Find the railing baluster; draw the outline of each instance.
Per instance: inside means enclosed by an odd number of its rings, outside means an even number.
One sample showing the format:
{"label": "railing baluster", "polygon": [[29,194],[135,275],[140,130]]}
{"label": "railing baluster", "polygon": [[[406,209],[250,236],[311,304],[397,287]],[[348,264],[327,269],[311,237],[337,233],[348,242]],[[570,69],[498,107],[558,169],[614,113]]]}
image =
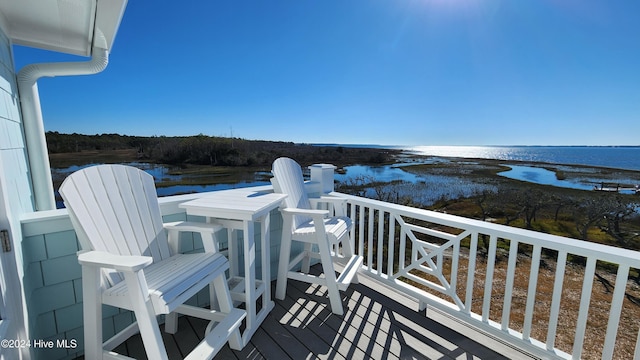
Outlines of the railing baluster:
{"label": "railing baluster", "polygon": [[359,253],[356,247],[355,238],[355,232],[356,234],[355,228],[356,220],[355,222],[356,212],[355,214],[356,205],[352,203],[347,203],[347,213],[351,220],[353,225],[353,228],[350,234],[349,238],[350,244],[355,253]]}
{"label": "railing baluster", "polygon": [[368,223],[367,250],[368,248],[367,255],[367,264],[370,270],[374,269],[373,268],[373,249],[374,245],[373,241],[374,237],[374,215],[375,209],[370,206],[368,216]]}
{"label": "railing baluster", "polygon": [[639,330],[636,339],[636,341],[634,355],[634,360],[640,360],[640,345],[639,347],[640,341],[640,332]]}
{"label": "railing baluster", "polygon": [[611,308],[603,350],[602,359],[610,359],[613,357],[613,353],[622,307],[626,289],[629,272],[629,265],[619,265],[613,295]]}
{"label": "railing baluster", "polygon": [[558,254],[552,299],[549,320],[549,325],[547,333],[546,346],[547,350],[553,350],[555,344],[555,340],[560,310],[560,305],[561,301],[564,278],[567,256],[567,251],[560,251]]}
{"label": "railing baluster", "polygon": [[365,219],[364,221],[365,215],[365,207],[364,205],[360,205],[358,214],[359,220],[358,242],[358,254],[360,255],[364,255],[364,237]]}
{"label": "railing baluster", "polygon": [[460,241],[454,243],[452,254],[451,272],[450,283],[452,290],[453,294],[457,296],[457,279],[458,267],[460,252]]}
{"label": "railing baluster", "polygon": [[395,239],[395,215],[390,212],[389,215],[389,222],[388,245],[388,249],[389,253],[388,258],[388,268],[387,273],[389,277],[393,276],[394,272],[393,265],[394,265]]}
{"label": "railing baluster", "polygon": [[590,256],[587,260],[587,264],[585,270],[578,318],[574,340],[574,344],[572,354],[572,359],[580,359],[583,345],[588,313],[591,297],[594,276],[596,263],[596,258]]}
{"label": "railing baluster", "polygon": [[495,264],[497,241],[497,237],[494,233],[490,237],[490,241],[489,250],[487,258],[487,267],[485,279],[485,285],[483,301],[482,316],[482,322],[488,322],[491,302],[492,289],[493,283],[493,276],[494,272]]}
{"label": "railing baluster", "polygon": [[473,232],[471,236],[470,246],[469,253],[468,261],[467,278],[467,283],[465,293],[465,305],[464,314],[470,314],[472,307],[473,295],[475,276],[476,259],[477,255],[478,237],[478,232]]}
{"label": "railing baluster", "polygon": [[406,238],[407,236],[405,228],[401,225],[401,229],[399,247],[399,265],[398,272],[399,272],[403,271],[406,265],[405,261],[406,257]]}
{"label": "railing baluster", "polygon": [[380,276],[383,272],[383,259],[384,229],[384,217],[385,211],[381,210],[378,210],[378,224],[377,259],[377,272]]}
{"label": "railing baluster", "polygon": [[437,258],[436,262],[437,266],[437,269],[434,269],[444,277],[443,266],[444,266],[443,261],[443,255],[441,251],[436,257]]}
{"label": "railing baluster", "polygon": [[411,244],[411,259],[410,263],[412,264],[416,262],[417,262],[418,254],[417,246],[414,242],[414,240],[410,238]]}
{"label": "railing baluster", "polygon": [[533,316],[534,313],[535,301],[540,261],[541,249],[540,245],[534,245],[532,252],[531,266],[525,311],[525,314],[523,330],[523,339],[528,340],[530,336]]}
{"label": "railing baluster", "polygon": [[512,299],[514,282],[515,271],[517,259],[518,251],[518,241],[514,240],[510,240],[510,253],[508,262],[507,273],[504,295],[502,317],[501,322],[502,330],[506,331],[509,327],[510,314],[511,308]]}

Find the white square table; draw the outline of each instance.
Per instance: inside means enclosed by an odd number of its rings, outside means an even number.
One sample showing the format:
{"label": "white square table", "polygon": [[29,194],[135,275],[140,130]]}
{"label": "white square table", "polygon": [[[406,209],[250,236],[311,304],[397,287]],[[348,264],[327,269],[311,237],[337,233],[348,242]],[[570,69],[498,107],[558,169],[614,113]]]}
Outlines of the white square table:
{"label": "white square table", "polygon": [[[270,253],[269,248],[270,212],[279,206],[286,195],[245,189],[234,189],[214,192],[203,197],[180,204],[179,207],[185,209],[188,215],[205,216],[209,222],[221,224],[228,229],[230,272],[229,284],[233,301],[245,302],[247,312],[245,329],[242,335],[243,345],[247,344],[252,336],[274,306],[271,296],[270,277]],[[261,278],[256,280],[256,261],[255,226],[256,222],[260,223],[261,267]],[[244,263],[243,261],[244,278],[239,276],[237,246],[237,230],[243,230]],[[257,311],[257,301],[262,295],[262,305],[260,311]]]}

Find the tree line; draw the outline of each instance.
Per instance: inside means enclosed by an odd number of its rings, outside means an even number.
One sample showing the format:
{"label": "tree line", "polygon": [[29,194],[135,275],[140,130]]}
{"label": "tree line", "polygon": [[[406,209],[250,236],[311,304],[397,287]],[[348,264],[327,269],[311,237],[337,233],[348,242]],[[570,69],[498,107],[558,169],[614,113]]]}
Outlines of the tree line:
{"label": "tree line", "polygon": [[86,151],[135,150],[136,160],[172,165],[183,165],[187,164],[217,166],[270,166],[275,159],[281,156],[288,156],[303,164],[327,162],[337,165],[356,163],[373,164],[385,163],[391,160],[392,150],[335,146],[319,146],[278,141],[249,140],[238,138],[209,136],[201,134],[192,136],[156,136],[146,137],[115,134],[105,134],[87,135],[74,133],[66,134],[55,132],[46,132],[48,149],[51,154],[67,153],[71,154]]}

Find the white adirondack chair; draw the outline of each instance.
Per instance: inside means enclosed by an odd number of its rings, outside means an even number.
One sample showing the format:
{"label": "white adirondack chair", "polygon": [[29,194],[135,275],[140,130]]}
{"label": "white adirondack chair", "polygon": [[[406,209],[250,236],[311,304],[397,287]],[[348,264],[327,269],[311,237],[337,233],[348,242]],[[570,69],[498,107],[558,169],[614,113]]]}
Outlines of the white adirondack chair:
{"label": "white adirondack chair", "polygon": [[[188,355],[187,359],[211,359],[228,340],[233,349],[242,349],[239,327],[245,316],[245,311],[233,308],[224,272],[229,268],[228,260],[221,254],[216,252],[215,232],[219,228],[210,224],[182,222],[163,224],[158,203],[153,177],[143,171],[133,167],[120,165],[100,165],[78,171],[69,176],[59,188],[83,250],[78,256],[82,269],[85,359],[118,358],[122,356],[110,351],[139,330],[149,359],[168,359],[156,316],[166,313],[165,330],[174,334],[177,330],[177,313],[198,317],[211,321],[204,340]],[[133,324],[103,343],[102,322],[102,304],[134,311],[137,322]],[[201,232],[205,249],[204,253],[178,254],[178,235],[180,231]],[[218,300],[219,311],[185,305],[183,303],[209,284],[211,297]]]}
{"label": "white adirondack chair", "polygon": [[[286,291],[287,282],[289,278],[311,283],[327,286],[331,307],[333,313],[340,315],[344,314],[340,292],[346,290],[351,282],[357,282],[357,273],[363,262],[363,257],[355,255],[349,238],[349,232],[352,226],[351,218],[344,216],[345,200],[337,197],[324,196],[318,199],[309,199],[304,187],[304,181],[300,165],[292,159],[286,158],[280,158],[274,161],[272,170],[274,190],[288,195],[284,201],[287,208],[281,209],[284,221],[275,298],[284,299]],[[310,258],[319,258],[323,268],[323,277],[309,275]],[[329,217],[329,211],[315,209],[320,202],[332,202],[338,216]],[[292,241],[304,242],[304,250],[298,255],[291,259],[291,249]],[[344,269],[337,278],[333,261],[340,263]],[[290,271],[301,262],[301,272]],[[342,256],[339,252],[340,243],[342,247]],[[312,201],[317,206],[312,207]]]}

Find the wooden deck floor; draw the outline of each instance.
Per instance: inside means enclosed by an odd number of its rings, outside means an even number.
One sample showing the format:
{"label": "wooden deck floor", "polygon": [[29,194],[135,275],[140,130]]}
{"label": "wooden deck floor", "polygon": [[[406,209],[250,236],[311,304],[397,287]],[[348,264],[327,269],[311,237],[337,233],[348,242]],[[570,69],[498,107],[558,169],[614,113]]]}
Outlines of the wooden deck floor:
{"label": "wooden deck floor", "polygon": [[[385,295],[371,288],[377,285],[364,281],[360,284],[353,284],[343,295],[343,302],[346,307],[344,316],[332,315],[325,288],[290,280],[285,301],[275,300],[276,306],[245,348],[241,351],[235,351],[226,346],[214,359],[445,359],[499,359],[522,358],[526,356],[507,345],[478,333],[464,325],[432,310],[428,314],[416,312],[417,304],[399,295],[394,295],[378,285],[378,290],[383,291]],[[207,322],[198,319],[182,317],[177,335],[163,334],[171,359],[181,359],[201,340]],[[140,337],[135,335],[115,351],[140,359],[146,359]]]}

